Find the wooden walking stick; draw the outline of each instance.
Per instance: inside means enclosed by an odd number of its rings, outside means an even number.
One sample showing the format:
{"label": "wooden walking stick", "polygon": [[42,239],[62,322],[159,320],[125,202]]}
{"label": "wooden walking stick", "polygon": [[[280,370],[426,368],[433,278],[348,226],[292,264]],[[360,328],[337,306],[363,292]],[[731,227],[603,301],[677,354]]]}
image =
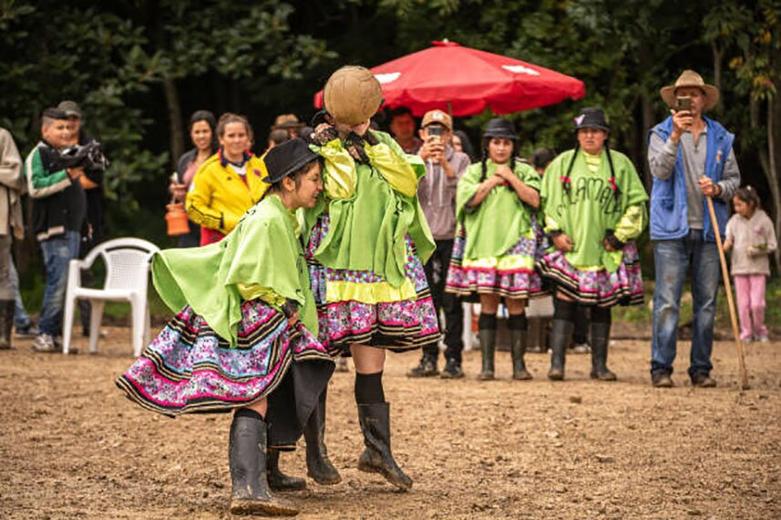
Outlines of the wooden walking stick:
{"label": "wooden walking stick", "polygon": [[709,214],[715,237],[720,260],[722,275],[724,282],[730,316],[738,357],[739,368],[740,386],[744,390],[749,388],[747,371],[743,346],[739,333],[736,313],[726,259],[720,235],[718,223],[715,212],[711,196],[706,196]]}

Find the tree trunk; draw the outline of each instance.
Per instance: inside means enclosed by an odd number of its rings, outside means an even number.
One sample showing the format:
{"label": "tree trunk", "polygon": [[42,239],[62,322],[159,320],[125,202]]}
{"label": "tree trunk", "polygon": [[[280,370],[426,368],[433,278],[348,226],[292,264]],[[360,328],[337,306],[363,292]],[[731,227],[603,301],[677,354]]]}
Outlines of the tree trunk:
{"label": "tree trunk", "polygon": [[[723,51],[718,48],[718,46],[714,40],[711,44],[713,57],[714,77],[714,86],[721,92],[721,77],[722,61]],[[716,107],[716,110],[719,110],[719,107]]]}
{"label": "tree trunk", "polygon": [[181,108],[178,91],[175,82],[173,78],[164,78],[163,85],[168,113],[169,121],[170,146],[172,167],[175,168],[179,158],[184,152],[185,147]]}
{"label": "tree trunk", "polygon": [[647,192],[650,193],[652,184],[652,177],[648,163],[648,142],[647,135],[654,124],[654,111],[652,102],[648,92],[644,91],[641,95],[642,113],[642,137],[643,169],[643,179]]}
{"label": "tree trunk", "polygon": [[[758,154],[761,167],[767,181],[771,196],[774,212],[774,226],[777,237],[781,236],[781,189],[776,169],[775,148],[775,140],[773,135],[774,121],[773,110],[774,112],[774,96],[768,99],[767,128],[767,147],[761,146],[758,149]],[[760,102],[752,97],[750,103],[750,125],[752,129],[756,129],[760,127]],[[781,272],[780,254],[778,250],[774,253],[774,258],[777,270]]]}
{"label": "tree trunk", "polygon": [[[767,104],[767,141],[768,169],[763,168],[766,174],[773,201],[774,211],[774,223],[776,238],[781,237],[781,189],[777,166],[776,156],[777,152],[775,144],[775,116],[781,105],[774,94],[769,96]],[[777,272],[781,273],[781,251],[778,247],[774,254],[775,263]]]}

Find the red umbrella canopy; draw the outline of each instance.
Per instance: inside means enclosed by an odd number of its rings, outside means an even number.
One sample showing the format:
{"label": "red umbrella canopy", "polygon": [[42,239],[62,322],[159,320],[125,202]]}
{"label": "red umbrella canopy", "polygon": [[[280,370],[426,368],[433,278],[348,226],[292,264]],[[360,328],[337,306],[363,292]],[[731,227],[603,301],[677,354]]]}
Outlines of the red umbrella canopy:
{"label": "red umbrella canopy", "polygon": [[[380,82],[386,106],[392,108],[402,106],[408,107],[417,117],[432,109],[448,110],[455,116],[468,116],[480,113],[487,107],[497,114],[504,114],[541,107],[557,103],[569,98],[575,100],[585,96],[585,87],[582,81],[555,71],[519,60],[466,47],[450,41],[435,41],[431,47],[372,68],[371,70]],[[315,107],[322,108],[322,90],[315,95]]]}

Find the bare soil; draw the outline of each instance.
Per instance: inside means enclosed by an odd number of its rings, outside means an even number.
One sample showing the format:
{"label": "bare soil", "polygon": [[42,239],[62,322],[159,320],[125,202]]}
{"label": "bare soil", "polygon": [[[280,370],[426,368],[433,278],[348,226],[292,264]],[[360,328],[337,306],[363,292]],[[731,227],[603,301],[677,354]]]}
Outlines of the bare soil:
{"label": "bare soil", "polygon": [[[465,353],[465,380],[409,379],[404,373],[418,361],[418,352],[389,356],[384,381],[392,412],[393,448],[398,462],[416,481],[411,493],[397,493],[379,477],[358,472],[354,467],[362,446],[352,393],[353,373],[336,373],[330,387],[327,438],[331,457],[344,478],[341,484],[325,488],[309,481],[309,490],[288,495],[301,507],[301,519],[362,518],[444,519],[457,518],[661,518],[781,519],[781,343],[754,344],[747,347],[752,389],[739,392],[733,342],[718,342],[715,347],[714,360],[718,389],[694,389],[687,382],[688,345],[680,344],[675,389],[652,389],[648,376],[649,341],[617,340],[611,350],[610,366],[621,378],[616,384],[589,381],[589,355],[569,355],[565,383],[547,382],[547,354],[528,354],[533,382],[510,382],[510,354],[501,351],[497,356],[498,382],[477,382],[479,355],[476,351]],[[97,355],[85,355],[86,341],[78,340],[82,355],[32,354],[29,341],[16,341],[16,350],[0,353],[0,518],[99,519],[226,518],[230,487],[226,456],[229,415],[189,416],[173,420],[142,410],[123,397],[112,381],[131,363],[128,328],[111,328]],[[304,475],[303,448],[282,458],[288,473]]]}

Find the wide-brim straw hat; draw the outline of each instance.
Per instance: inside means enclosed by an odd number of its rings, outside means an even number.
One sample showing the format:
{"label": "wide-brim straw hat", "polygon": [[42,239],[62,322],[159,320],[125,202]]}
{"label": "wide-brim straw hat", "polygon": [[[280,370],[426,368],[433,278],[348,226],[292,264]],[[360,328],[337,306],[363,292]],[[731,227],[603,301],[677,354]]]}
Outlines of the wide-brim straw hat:
{"label": "wide-brim straw hat", "polygon": [[696,87],[701,89],[705,95],[704,111],[712,109],[719,102],[720,93],[718,88],[710,84],[706,84],[700,74],[692,70],[684,70],[673,85],[666,86],[660,89],[660,94],[665,103],[671,108],[675,108],[676,104],[676,90],[683,87]]}
{"label": "wide-brim straw hat", "polygon": [[336,122],[354,126],[368,121],[378,110],[382,102],[382,94],[379,82],[368,69],[358,66],[345,66],[334,72],[327,82],[324,88],[324,104],[326,109]]}

